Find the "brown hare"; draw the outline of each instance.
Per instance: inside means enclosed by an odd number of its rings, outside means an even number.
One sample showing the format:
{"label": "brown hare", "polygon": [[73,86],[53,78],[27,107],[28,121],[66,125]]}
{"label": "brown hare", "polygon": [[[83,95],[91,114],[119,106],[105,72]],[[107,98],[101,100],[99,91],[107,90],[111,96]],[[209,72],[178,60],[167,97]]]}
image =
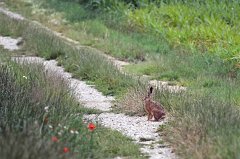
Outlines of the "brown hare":
{"label": "brown hare", "polygon": [[151,95],[153,91],[153,87],[150,87],[150,91],[149,89],[148,94],[144,99],[145,105],[145,109],[148,114],[148,120],[150,120],[152,119],[153,116],[156,122],[157,121],[160,119],[164,119],[165,117],[165,112],[163,106],[159,103],[155,102],[151,99]]}

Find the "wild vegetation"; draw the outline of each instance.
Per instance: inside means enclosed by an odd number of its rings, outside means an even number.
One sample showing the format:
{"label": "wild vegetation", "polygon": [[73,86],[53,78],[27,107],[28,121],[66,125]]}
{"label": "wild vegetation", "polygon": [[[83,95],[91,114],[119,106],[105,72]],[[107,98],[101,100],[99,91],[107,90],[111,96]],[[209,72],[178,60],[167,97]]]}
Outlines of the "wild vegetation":
{"label": "wild vegetation", "polygon": [[[173,119],[166,127],[161,128],[165,135],[165,139],[175,148],[178,155],[184,158],[238,158],[240,155],[238,150],[240,145],[239,130],[239,107],[240,103],[239,72],[239,52],[237,44],[239,40],[237,29],[239,22],[239,5],[237,1],[178,1],[170,2],[161,0],[151,3],[144,1],[138,4],[115,1],[83,1],[47,0],[27,2],[23,1],[10,0],[6,2],[11,8],[20,12],[29,18],[37,20],[51,28],[85,45],[89,45],[121,59],[137,62],[125,69],[140,75],[146,74],[158,79],[168,80],[188,87],[188,91],[178,94],[173,94],[167,91],[159,90],[155,91],[155,99],[163,104]],[[106,90],[105,94],[118,94],[122,102],[119,108],[127,109],[129,114],[143,114],[142,103],[138,102],[142,96],[146,92],[145,87],[131,80],[130,76],[122,75],[114,68],[101,56],[95,55],[94,51],[86,47],[81,47],[79,52],[41,27],[30,26],[23,35],[27,41],[25,49],[29,48],[39,55],[48,58],[57,58],[62,65],[69,71],[74,72],[76,77],[94,81],[99,89]],[[102,59],[102,61],[92,60],[93,56]],[[111,81],[112,85],[104,84],[104,80]],[[41,39],[50,39],[43,43]],[[110,78],[113,73],[114,77]]]}
{"label": "wild vegetation", "polygon": [[132,141],[119,133],[102,127],[96,124],[85,122],[82,116],[88,113],[98,113],[94,110],[84,108],[77,103],[71,95],[68,86],[65,81],[56,75],[48,74],[40,64],[29,64],[26,62],[19,64],[9,61],[5,54],[5,58],[1,57],[6,50],[0,49],[1,54],[0,77],[0,128],[0,149],[1,158],[84,158],[104,158],[120,156],[131,156],[131,158],[141,158],[138,146],[132,143]]}

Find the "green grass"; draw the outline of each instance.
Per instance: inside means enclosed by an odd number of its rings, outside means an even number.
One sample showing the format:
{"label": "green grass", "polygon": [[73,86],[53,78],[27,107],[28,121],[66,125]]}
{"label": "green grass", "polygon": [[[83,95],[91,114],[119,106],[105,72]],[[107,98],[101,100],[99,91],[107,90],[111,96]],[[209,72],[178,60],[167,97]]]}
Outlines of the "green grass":
{"label": "green grass", "polygon": [[[126,67],[126,71],[133,72],[138,75],[150,75],[150,78],[154,79],[171,81],[171,83],[188,87],[188,89],[195,90],[196,92],[200,92],[204,91],[209,92],[213,95],[220,100],[224,97],[226,92],[228,92],[227,87],[233,87],[232,91],[232,95],[236,103],[238,104],[240,103],[239,96],[239,72],[237,69],[233,69],[230,63],[223,62],[220,58],[213,55],[202,55],[196,54],[193,56],[177,55],[173,52],[165,56],[159,57],[151,60],[152,62],[141,63],[137,64],[130,65]],[[221,95],[218,93],[222,91]]]}
{"label": "green grass", "polygon": [[[134,85],[135,81],[128,75],[125,75],[119,72],[120,71],[100,53],[96,52],[94,49],[87,47],[78,47],[62,38],[56,35],[44,27],[35,22],[25,21],[26,26],[22,28],[22,36],[25,41],[23,49],[24,52],[34,54],[43,57],[47,59],[56,59],[59,61],[59,65],[63,65],[67,71],[72,72],[74,77],[84,80],[88,80],[94,82],[97,88],[101,91],[106,95],[119,95],[124,92],[125,92],[128,87]],[[20,22],[16,22],[17,24]],[[21,51],[18,52],[21,53]]]}
{"label": "green grass", "polygon": [[176,1],[163,4],[158,7],[154,5],[150,5],[147,7],[134,10],[129,12],[127,15],[130,21],[130,24],[139,30],[148,30],[153,31],[157,33],[164,34],[164,36],[169,42],[169,43],[175,47],[178,46],[186,46],[191,49],[196,49],[203,51],[203,52],[208,51],[215,54],[220,56],[224,59],[231,60],[235,60],[239,63],[239,47],[238,45],[240,38],[237,27],[238,28],[240,23],[239,10],[239,1],[233,1],[231,2],[227,1],[223,1],[218,3],[214,1],[199,1],[184,3],[181,1]]}
{"label": "green grass", "polygon": [[[23,26],[24,28],[26,24],[24,22],[20,22],[17,20],[9,18],[5,16],[1,13],[0,15],[1,23],[5,25],[0,25],[0,34],[3,36],[7,36],[18,37],[22,34]],[[12,27],[9,27],[10,26]]]}
{"label": "green grass", "polygon": [[[98,14],[97,15],[90,11],[88,11],[81,5],[77,5],[73,2],[51,0],[43,3],[34,2],[37,8],[33,8],[32,4],[21,1],[17,3],[13,0],[5,2],[13,8],[31,19],[39,21],[49,27],[55,30],[64,34],[64,35],[80,42],[81,44],[91,46],[99,49],[106,53],[114,56],[120,59],[126,59],[131,61],[138,60],[145,60],[146,54],[153,54],[159,52],[165,52],[168,48],[165,41],[161,38],[157,38],[151,35],[128,31],[122,26],[115,22],[107,21],[112,18],[104,15]],[[57,25],[50,22],[53,18],[61,24]],[[119,14],[119,21],[123,15]],[[43,7],[45,11],[41,10]],[[30,12],[26,10],[32,10]],[[120,28],[117,30],[114,28]]]}
{"label": "green grass", "polygon": [[[25,64],[21,66],[12,62],[9,62],[0,66],[0,77],[1,89],[0,93],[1,105],[0,135],[3,140],[1,143],[1,156],[4,158],[15,158],[17,157],[24,158],[24,156],[35,156],[39,158],[38,153],[48,158],[65,158],[68,156],[72,156],[77,149],[76,144],[80,144],[82,141],[77,138],[75,143],[72,143],[70,139],[70,134],[66,134],[66,138],[59,137],[61,141],[58,145],[51,142],[51,136],[58,133],[55,131],[49,131],[48,125],[54,125],[60,123],[64,125],[73,126],[72,120],[69,114],[74,114],[82,111],[81,107],[77,107],[77,104],[74,102],[72,97],[68,96],[68,89],[66,85],[64,85],[62,80],[53,76],[49,76],[43,71],[42,67],[37,65],[29,67],[29,65]],[[85,132],[87,135],[87,130],[86,125],[78,123],[80,124],[74,126],[76,130]],[[67,146],[72,150],[71,154],[65,155],[61,153],[63,146]],[[23,147],[14,145],[20,143],[21,141],[24,146]],[[45,107],[49,107],[49,112],[45,111]],[[27,141],[16,140],[15,139],[25,139]],[[81,150],[86,156],[90,155]],[[49,121],[45,121],[47,117]],[[2,146],[8,144],[10,146]],[[86,147],[90,146],[89,143]]]}
{"label": "green grass", "polygon": [[132,140],[124,136],[119,132],[104,128],[99,128],[97,132],[96,133],[102,135],[97,135],[95,136],[96,142],[100,145],[98,148],[100,153],[97,154],[99,155],[95,157],[98,158],[113,158],[117,156],[125,156],[126,158],[141,159],[145,159],[146,157],[142,155],[139,154],[139,149],[140,147],[136,145],[134,145]]}
{"label": "green grass", "polygon": [[[197,79],[199,78],[207,80],[210,78],[220,79],[225,80],[231,77],[233,81],[239,78],[239,70],[236,68],[234,68],[234,63],[224,61],[217,56],[213,55],[205,54],[195,54],[188,56],[180,52],[170,52],[165,55],[152,57],[151,59],[146,62],[141,62],[136,64],[132,64],[125,67],[125,71],[139,75],[148,75],[152,77],[150,78],[161,80],[173,81],[178,83],[179,85],[183,85],[189,87],[202,87],[202,85],[198,83]],[[230,75],[232,72],[232,78]]]}
{"label": "green grass", "polygon": [[38,55],[46,58],[47,59],[57,59],[60,65],[63,65],[66,71],[73,73],[74,77],[84,80],[89,80],[93,82],[99,90],[103,92],[106,95],[118,95],[126,90],[126,88],[134,84],[135,82],[130,76],[120,73],[118,69],[102,55],[95,50],[91,48],[85,47],[78,47],[55,35],[38,24],[34,25],[34,24],[27,28],[25,34],[23,35],[26,41],[26,49],[34,52]]}

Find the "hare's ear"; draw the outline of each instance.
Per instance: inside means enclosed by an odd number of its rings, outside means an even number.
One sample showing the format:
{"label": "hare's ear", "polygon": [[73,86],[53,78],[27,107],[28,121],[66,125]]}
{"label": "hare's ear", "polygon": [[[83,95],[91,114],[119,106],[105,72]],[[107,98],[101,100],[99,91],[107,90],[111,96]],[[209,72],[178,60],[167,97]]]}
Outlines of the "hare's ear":
{"label": "hare's ear", "polygon": [[151,86],[148,92],[148,98],[152,93],[153,91],[153,87]]}
{"label": "hare's ear", "polygon": [[151,85],[150,89],[150,93],[151,95],[153,91],[153,87]]}

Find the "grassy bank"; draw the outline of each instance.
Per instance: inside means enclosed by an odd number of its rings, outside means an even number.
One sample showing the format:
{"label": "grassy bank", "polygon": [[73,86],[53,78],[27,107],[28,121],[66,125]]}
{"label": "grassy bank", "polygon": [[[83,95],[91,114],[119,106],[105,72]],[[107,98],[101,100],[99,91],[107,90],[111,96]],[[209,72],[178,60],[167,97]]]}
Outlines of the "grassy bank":
{"label": "grassy bank", "polygon": [[[30,26],[28,21],[21,22],[15,21],[16,26],[20,25],[25,27],[21,28],[21,34],[25,41],[23,49],[26,54],[36,55],[43,57],[47,59],[57,59],[60,65],[63,65],[67,71],[71,72],[76,77],[84,80],[88,80],[94,82],[97,88],[102,91],[106,95],[118,95],[126,91],[127,87],[134,85],[135,82],[130,76],[120,73],[118,69],[102,55],[96,52],[94,49],[86,47],[78,47],[53,33],[49,30],[42,26],[37,23],[33,23],[32,22]],[[5,32],[9,32],[9,35],[19,36],[18,32],[6,30],[4,26],[3,28],[0,28],[0,33]],[[1,14],[1,20],[6,21],[6,17]],[[11,24],[10,22],[6,24]]]}

